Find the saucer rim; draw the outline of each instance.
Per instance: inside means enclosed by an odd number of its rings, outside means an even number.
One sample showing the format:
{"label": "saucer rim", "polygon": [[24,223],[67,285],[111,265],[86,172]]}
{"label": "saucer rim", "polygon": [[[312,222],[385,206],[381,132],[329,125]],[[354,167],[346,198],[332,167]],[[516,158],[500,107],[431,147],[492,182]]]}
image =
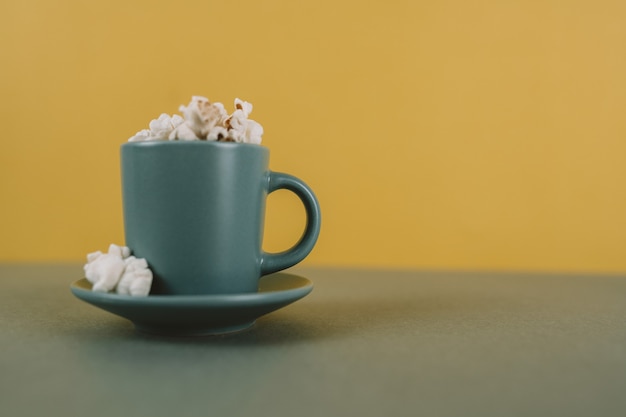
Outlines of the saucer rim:
{"label": "saucer rim", "polygon": [[139,297],[109,293],[96,292],[77,285],[81,283],[92,286],[85,278],[74,281],[70,286],[71,291],[76,298],[92,306],[132,322],[138,332],[164,336],[210,336],[243,331],[253,326],[257,319],[289,305],[307,296],[313,289],[313,283],[308,279],[295,274],[280,272],[261,277],[261,280],[275,278],[288,279],[293,287],[282,290],[262,289],[258,293],[202,295],[159,295]]}
{"label": "saucer rim", "polygon": [[124,295],[111,292],[95,292],[90,289],[86,288],[92,285],[85,277],[74,281],[70,284],[70,288],[74,295],[84,301],[83,297],[78,296],[78,294],[84,294],[87,298],[101,301],[102,302],[111,302],[137,305],[141,304],[150,305],[156,304],[161,305],[178,305],[182,303],[186,305],[205,305],[210,304],[216,306],[220,304],[229,305],[241,303],[248,303],[258,301],[262,301],[272,296],[282,295],[284,296],[300,294],[304,292],[304,296],[311,292],[313,288],[313,284],[311,280],[293,273],[278,272],[261,277],[260,280],[268,280],[279,277],[287,277],[301,282],[301,284],[287,289],[277,290],[264,290],[260,287],[259,292],[226,294],[204,294],[182,295],[158,295],[138,296]]}

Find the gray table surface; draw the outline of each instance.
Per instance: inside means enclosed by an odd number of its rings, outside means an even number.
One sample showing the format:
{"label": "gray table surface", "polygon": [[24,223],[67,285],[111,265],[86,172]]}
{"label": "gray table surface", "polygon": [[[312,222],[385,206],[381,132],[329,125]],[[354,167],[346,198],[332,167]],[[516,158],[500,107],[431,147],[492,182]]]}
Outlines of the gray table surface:
{"label": "gray table surface", "polygon": [[69,290],[69,283],[82,276],[81,265],[0,265],[0,416],[101,416],[321,416],[344,415],[367,416],[626,416],[626,276],[603,276],[353,270],[300,268],[292,271],[313,280],[316,288],[308,297],[258,320],[251,330],[227,336],[200,338],[165,338],[138,334],[130,322],[75,299]]}

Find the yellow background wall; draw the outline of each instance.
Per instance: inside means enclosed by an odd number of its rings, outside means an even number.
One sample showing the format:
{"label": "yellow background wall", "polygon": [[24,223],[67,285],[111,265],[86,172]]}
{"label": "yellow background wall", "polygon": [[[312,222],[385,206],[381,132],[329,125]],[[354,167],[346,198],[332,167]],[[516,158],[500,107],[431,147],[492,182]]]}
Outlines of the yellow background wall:
{"label": "yellow background wall", "polygon": [[[146,1],[12,0],[0,4],[0,110],[2,125],[0,156],[0,261],[82,260],[87,252],[106,248],[110,242],[123,242],[118,146],[162,112],[173,113],[193,95],[204,95],[231,108],[235,96],[254,103],[253,118],[265,126],[264,144],[271,149],[271,168],[300,176],[315,189],[323,208],[323,230],[317,247],[306,261],[309,265],[626,272],[626,2],[621,0],[351,1]],[[265,249],[281,250],[296,240],[304,220],[298,202],[285,192],[269,199]]]}

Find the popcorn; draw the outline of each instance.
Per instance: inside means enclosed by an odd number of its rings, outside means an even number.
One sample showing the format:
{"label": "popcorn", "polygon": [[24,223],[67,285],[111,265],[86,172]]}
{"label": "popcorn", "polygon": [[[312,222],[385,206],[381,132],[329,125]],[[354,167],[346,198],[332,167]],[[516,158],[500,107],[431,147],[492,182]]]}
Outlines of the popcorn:
{"label": "popcorn", "polygon": [[134,136],[129,139],[130,142],[151,140],[150,139],[151,133],[149,129],[143,129],[135,134]]}
{"label": "popcorn", "polygon": [[164,113],[160,115],[158,119],[152,120],[149,125],[150,130],[152,138],[156,140],[166,140],[174,129],[183,123],[184,119],[178,115],[170,116]]}
{"label": "popcorn", "polygon": [[170,140],[197,140],[199,139],[188,123],[183,123],[171,132],[168,138]]}
{"label": "popcorn", "polygon": [[164,113],[159,116],[159,119],[153,119],[149,124],[149,129],[142,130],[129,139],[129,141],[160,140],[167,140],[173,130],[174,130],[180,125],[184,123],[184,119],[179,115],[170,116]]}
{"label": "popcorn", "polygon": [[183,116],[162,114],[159,118],[151,121],[148,129],[141,130],[128,140],[132,141],[165,140],[193,140],[226,141],[244,143],[260,144],[264,131],[262,126],[257,121],[247,119],[253,108],[252,104],[237,98],[235,100],[235,110],[232,115],[228,115],[222,103],[211,103],[208,98],[200,96],[193,96],[188,106],[181,105],[179,109]]}
{"label": "popcorn", "polygon": [[153,276],[145,259],[130,256],[130,250],[128,247],[111,244],[108,253],[104,254],[99,251],[91,253],[87,255],[87,264],[84,265],[85,277],[93,284],[92,290],[98,292],[109,292],[115,289],[118,294],[122,294],[136,296],[145,296],[149,294]]}
{"label": "popcorn", "polygon": [[223,127],[219,126],[215,126],[207,135],[207,140],[210,141],[219,141],[227,139],[229,134],[227,129]]}
{"label": "popcorn", "polygon": [[109,251],[106,255],[99,251],[87,255],[88,262],[84,267],[86,277],[93,285],[93,291],[100,292],[107,292],[112,290],[116,285],[124,270],[125,266],[123,259],[124,255],[128,256],[129,252],[128,248],[110,244]]}
{"label": "popcorn", "polygon": [[196,134],[188,123],[183,123],[175,129],[170,134],[168,138],[170,140],[196,140],[200,139]]}
{"label": "popcorn", "polygon": [[180,106],[179,110],[182,112],[188,125],[198,138],[206,138],[213,128],[222,126],[223,122],[228,116],[222,103],[211,103],[207,98],[199,96],[193,96],[191,101],[188,106]]}
{"label": "popcorn", "polygon": [[151,285],[153,277],[152,272],[148,267],[147,261],[142,258],[138,258],[131,256],[124,260],[125,266],[125,270],[118,283],[116,289],[116,293],[124,295],[141,296],[148,295]]}
{"label": "popcorn", "polygon": [[257,144],[261,144],[262,136],[264,132],[263,127],[257,122],[253,120],[247,120],[247,124],[245,133],[243,138],[243,142],[248,143]]}
{"label": "popcorn", "polygon": [[251,103],[246,102],[236,98],[235,103],[236,110],[225,122],[228,129],[229,136],[233,141],[238,142],[260,144],[263,131],[262,126],[258,123],[247,118],[251,112],[253,107]]}

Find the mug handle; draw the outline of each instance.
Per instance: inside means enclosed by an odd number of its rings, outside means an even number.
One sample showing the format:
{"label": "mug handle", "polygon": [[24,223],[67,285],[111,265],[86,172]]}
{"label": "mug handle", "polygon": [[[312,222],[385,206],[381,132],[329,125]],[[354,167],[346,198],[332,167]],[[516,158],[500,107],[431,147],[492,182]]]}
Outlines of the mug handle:
{"label": "mug handle", "polygon": [[288,174],[276,172],[270,172],[269,177],[268,194],[279,189],[285,189],[293,192],[299,197],[303,204],[306,211],[306,225],[304,233],[298,242],[292,247],[285,251],[277,253],[272,253],[262,252],[261,259],[261,275],[265,275],[286,269],[302,261],[312,250],[319,236],[321,223],[321,215],[319,203],[311,188],[298,178]]}

